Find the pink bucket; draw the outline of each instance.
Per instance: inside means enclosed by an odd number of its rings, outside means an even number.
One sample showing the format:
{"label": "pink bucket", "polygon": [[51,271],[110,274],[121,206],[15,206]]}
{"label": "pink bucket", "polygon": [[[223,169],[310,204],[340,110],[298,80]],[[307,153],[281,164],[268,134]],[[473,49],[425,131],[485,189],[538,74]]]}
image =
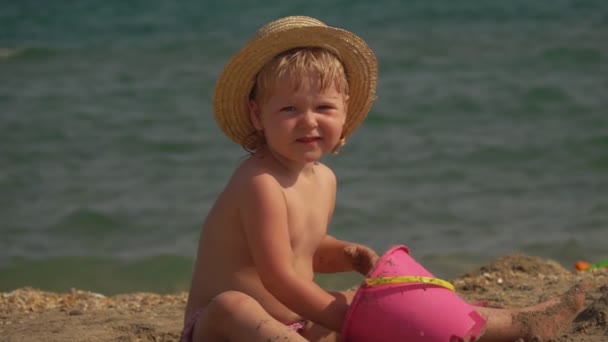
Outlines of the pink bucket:
{"label": "pink bucket", "polygon": [[452,284],[436,278],[409,255],[409,250],[404,246],[395,246],[386,252],[377,263],[370,275],[358,289],[347,314],[342,330],[342,340],[349,342],[385,342],[406,341],[411,342],[422,341],[431,342],[472,341],[477,338],[485,325],[485,320],[468,304],[454,293]]}

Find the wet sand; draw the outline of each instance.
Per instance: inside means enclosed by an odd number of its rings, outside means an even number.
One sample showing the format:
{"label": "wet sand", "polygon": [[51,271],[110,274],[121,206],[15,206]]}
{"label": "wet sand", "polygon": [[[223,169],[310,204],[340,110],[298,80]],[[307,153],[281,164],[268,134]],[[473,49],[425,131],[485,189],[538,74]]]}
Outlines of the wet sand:
{"label": "wet sand", "polygon": [[[51,293],[28,288],[22,288],[6,293],[0,293],[0,342],[45,341],[177,341],[180,335],[187,293],[161,295],[149,293],[136,293],[106,297],[102,295],[74,289],[69,293]],[[554,341],[601,342],[608,341],[608,268],[586,272],[578,272],[566,269],[554,261],[522,255],[511,255],[497,260],[452,280],[459,294],[468,301],[485,302],[487,306],[514,307],[535,304],[562,293],[581,280],[587,280],[590,289],[586,296],[585,304],[572,325],[569,332]]]}

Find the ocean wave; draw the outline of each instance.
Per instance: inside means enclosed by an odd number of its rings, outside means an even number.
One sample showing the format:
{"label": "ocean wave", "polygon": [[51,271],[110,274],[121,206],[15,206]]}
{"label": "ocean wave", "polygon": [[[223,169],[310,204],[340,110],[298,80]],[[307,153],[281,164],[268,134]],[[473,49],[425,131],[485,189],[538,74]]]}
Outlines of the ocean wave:
{"label": "ocean wave", "polygon": [[82,238],[98,238],[101,236],[119,232],[125,224],[121,219],[115,215],[98,210],[85,208],[78,208],[69,212],[60,219],[61,220],[54,225],[49,230],[56,234],[78,235]]}
{"label": "ocean wave", "polygon": [[61,292],[68,291],[73,287],[90,289],[95,292],[111,295],[128,292],[145,291],[160,293],[170,293],[188,290],[193,263],[193,259],[170,255],[162,255],[134,260],[126,260],[110,257],[86,256],[67,256],[43,257],[42,258],[20,257],[10,258],[4,265],[0,265],[0,291],[9,291],[13,289],[26,286],[46,290]]}
{"label": "ocean wave", "polygon": [[18,56],[24,52],[25,48],[18,47],[16,48],[0,47],[0,60],[9,59],[13,58]]}
{"label": "ocean wave", "polygon": [[57,48],[43,47],[0,47],[0,61],[7,60],[11,60],[19,58],[44,58],[56,55],[60,52]]}

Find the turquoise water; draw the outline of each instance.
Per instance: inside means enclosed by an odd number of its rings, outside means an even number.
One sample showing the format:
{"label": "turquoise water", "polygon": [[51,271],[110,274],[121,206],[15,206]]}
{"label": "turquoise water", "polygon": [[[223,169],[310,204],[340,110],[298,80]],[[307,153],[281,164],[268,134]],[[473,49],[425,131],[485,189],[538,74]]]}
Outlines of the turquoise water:
{"label": "turquoise water", "polygon": [[[109,294],[139,290],[165,292],[187,290],[201,221],[245,152],[222,135],[212,117],[210,99],[213,83],[227,59],[265,22],[285,15],[305,14],[357,33],[377,52],[380,68],[378,99],[368,118],[340,155],[326,158],[339,178],[338,204],[330,230],[336,236],[369,244],[380,251],[400,242],[409,246],[414,256],[438,276],[451,278],[502,255],[520,252],[555,259],[571,270],[576,260],[597,261],[608,258],[608,48],[608,4],[604,1],[372,1],[308,1],[294,4],[270,0],[257,5],[244,1],[81,1],[25,2],[0,3],[0,268],[0,292],[27,285],[60,292],[76,287]],[[321,277],[320,283],[333,289],[357,283],[358,277]]]}

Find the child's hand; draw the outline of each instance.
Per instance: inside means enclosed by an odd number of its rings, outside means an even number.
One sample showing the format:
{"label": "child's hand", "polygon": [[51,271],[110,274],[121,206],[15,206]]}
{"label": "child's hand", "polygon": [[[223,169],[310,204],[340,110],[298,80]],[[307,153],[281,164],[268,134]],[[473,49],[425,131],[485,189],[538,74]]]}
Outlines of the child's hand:
{"label": "child's hand", "polygon": [[354,270],[361,274],[365,276],[372,270],[379,257],[373,250],[365,246],[361,245],[354,244],[348,246],[344,248],[344,252],[351,261],[353,266]]}

